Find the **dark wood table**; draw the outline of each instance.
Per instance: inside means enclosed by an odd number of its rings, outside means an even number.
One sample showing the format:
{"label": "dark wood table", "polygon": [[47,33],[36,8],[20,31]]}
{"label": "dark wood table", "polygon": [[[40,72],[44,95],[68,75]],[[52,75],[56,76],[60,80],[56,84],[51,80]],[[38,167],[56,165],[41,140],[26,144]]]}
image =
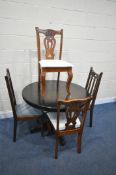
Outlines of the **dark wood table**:
{"label": "dark wood table", "polygon": [[[71,92],[70,96],[67,96],[66,86],[66,82],[62,81],[52,80],[47,80],[46,83],[45,92],[43,96],[42,90],[42,86],[37,82],[32,83],[23,88],[22,94],[24,101],[28,103],[30,105],[43,111],[43,115],[46,115],[46,112],[52,112],[57,111],[57,101],[58,99],[73,98],[77,99],[80,98],[82,99],[88,96],[88,94],[86,90],[82,86],[72,83],[71,82],[70,88],[70,92]],[[40,127],[38,126],[31,129],[31,133],[32,132],[40,131]],[[64,146],[65,142],[63,138],[61,138],[60,142],[62,146],[63,144]],[[42,136],[43,134],[43,126],[42,128]],[[45,119],[46,117],[43,117],[43,121]],[[64,111],[63,107],[61,110]]]}
{"label": "dark wood table", "polygon": [[67,96],[66,86],[66,82],[62,81],[52,80],[47,80],[46,83],[45,93],[46,94],[42,95],[42,89],[41,84],[40,86],[38,82],[31,83],[25,87],[24,88],[22,92],[23,99],[30,105],[34,107],[42,110],[43,112],[45,111],[49,112],[58,110],[57,109],[57,105],[56,107],[57,101],[58,99],[73,98],[80,98],[82,99],[88,96],[88,94],[86,90],[82,86],[72,83],[71,82],[70,89],[71,95],[69,96]]}

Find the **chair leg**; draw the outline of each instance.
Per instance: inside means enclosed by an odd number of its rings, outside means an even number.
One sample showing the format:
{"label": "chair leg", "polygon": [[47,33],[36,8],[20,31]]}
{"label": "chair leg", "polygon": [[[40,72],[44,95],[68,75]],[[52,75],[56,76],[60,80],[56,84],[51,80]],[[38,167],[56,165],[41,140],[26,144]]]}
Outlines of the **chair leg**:
{"label": "chair leg", "polygon": [[81,139],[82,135],[80,134],[78,134],[77,143],[77,152],[80,153],[81,153]]}
{"label": "chair leg", "polygon": [[60,76],[60,72],[58,72],[57,82],[58,81],[59,81]]}
{"label": "chair leg", "polygon": [[40,64],[38,64],[38,72],[39,76],[38,79],[40,85],[41,77],[41,71]]}
{"label": "chair leg", "polygon": [[58,157],[58,148],[59,138],[56,136],[55,149],[55,159],[59,158]]}
{"label": "chair leg", "polygon": [[13,142],[16,142],[16,138],[17,126],[17,122],[18,121],[14,120],[14,125],[13,138]]}
{"label": "chair leg", "polygon": [[45,87],[46,81],[45,83],[46,70],[44,68],[43,71],[41,73],[41,78],[42,90],[42,94],[44,97],[45,93]]}
{"label": "chair leg", "polygon": [[93,108],[91,108],[90,111],[90,127],[92,127],[93,117]]}

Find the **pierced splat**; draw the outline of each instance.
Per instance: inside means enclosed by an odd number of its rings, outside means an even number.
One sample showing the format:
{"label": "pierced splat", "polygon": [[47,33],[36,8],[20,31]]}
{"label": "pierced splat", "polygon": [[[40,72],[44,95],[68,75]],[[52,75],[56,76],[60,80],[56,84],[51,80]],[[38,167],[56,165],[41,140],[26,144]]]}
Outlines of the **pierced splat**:
{"label": "pierced splat", "polygon": [[40,42],[40,34],[43,34],[44,36],[44,41],[43,39],[45,50],[45,55],[46,59],[54,59],[55,53],[54,55],[54,51],[56,46],[56,41],[55,36],[60,36],[60,45],[59,50],[60,48],[59,53],[59,58],[60,60],[62,55],[62,51],[63,35],[63,31],[62,29],[58,31],[50,29],[45,29],[47,30],[39,29],[38,27],[34,28],[36,29],[37,45],[38,51],[38,58],[39,62],[41,59],[41,55]]}
{"label": "pierced splat", "polygon": [[76,121],[77,123],[77,119],[78,117],[81,122],[82,120],[82,124],[84,122],[84,118],[81,116],[85,116],[86,110],[87,112],[88,105],[90,101],[91,100],[87,101],[89,100],[72,100],[74,101],[70,100],[72,101],[68,100],[70,101],[61,101],[60,104],[65,104],[66,106],[66,112],[65,110],[66,117],[65,130],[72,130],[77,128],[76,123],[77,125]]}
{"label": "pierced splat", "polygon": [[46,51],[46,59],[54,59],[54,54],[55,56],[54,51],[56,43],[56,38],[55,40],[54,36],[46,36],[44,40],[44,44]]}
{"label": "pierced splat", "polygon": [[71,111],[68,112],[67,110],[66,115],[67,123],[65,125],[65,129],[74,129],[76,124],[76,120],[80,113],[78,111],[76,112],[69,112]]}
{"label": "pierced splat", "polygon": [[[81,145],[83,130],[84,125],[88,108],[89,108],[90,100],[91,102],[92,97],[87,97],[89,98],[82,99],[78,99],[58,100],[57,105],[57,120],[55,123],[54,120],[52,117],[49,117],[50,120],[55,129],[55,135],[56,139],[55,148],[55,158],[58,158],[58,146],[59,140],[57,140],[63,136],[73,134],[77,134],[77,150],[79,154],[81,151]],[[65,106],[66,112],[66,116],[61,114],[61,108],[62,104],[64,108]],[[57,123],[57,128],[56,126]]]}

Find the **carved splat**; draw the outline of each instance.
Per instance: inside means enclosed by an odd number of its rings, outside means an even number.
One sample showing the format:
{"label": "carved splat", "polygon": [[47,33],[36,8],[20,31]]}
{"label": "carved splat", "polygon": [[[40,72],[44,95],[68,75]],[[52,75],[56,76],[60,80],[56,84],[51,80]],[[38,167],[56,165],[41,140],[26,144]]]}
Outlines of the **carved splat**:
{"label": "carved splat", "polygon": [[[65,113],[66,115],[65,131],[66,130],[71,130],[76,129],[76,122],[78,117],[79,119],[79,121],[80,119],[82,126],[85,120],[86,113],[88,109],[90,102],[90,101],[92,98],[93,97],[89,97],[84,100],[77,100],[79,99],[64,101],[66,100],[62,101],[59,101],[59,105],[65,105],[66,109]],[[59,119],[60,121],[60,116]]]}
{"label": "carved splat", "polygon": [[66,117],[67,121],[65,125],[66,128],[64,129],[74,129],[76,124],[76,120],[78,116],[79,117],[81,109],[78,105],[77,107],[76,104],[74,104],[72,105],[67,107],[66,113]]}
{"label": "carved splat", "polygon": [[44,39],[44,44],[46,51],[46,58],[49,59],[54,59],[54,50],[56,45],[56,41],[55,36],[54,38],[55,32],[52,30],[47,30],[45,34],[46,36]]}
{"label": "carved splat", "polygon": [[38,54],[38,61],[42,60],[41,59],[41,47],[40,45],[42,37],[39,36],[42,35],[40,36],[44,35],[44,41],[43,39],[45,50],[45,55],[46,59],[54,59],[55,54],[53,53],[55,53],[56,41],[55,36],[60,36],[60,45],[58,53],[59,51],[59,59],[61,60],[62,55],[62,51],[63,37],[63,29],[59,30],[46,29],[44,30],[37,27],[35,27],[36,31],[37,44]]}
{"label": "carved splat", "polygon": [[46,37],[44,40],[44,44],[46,51],[46,59],[54,59],[54,48],[55,50],[56,41],[54,37]]}

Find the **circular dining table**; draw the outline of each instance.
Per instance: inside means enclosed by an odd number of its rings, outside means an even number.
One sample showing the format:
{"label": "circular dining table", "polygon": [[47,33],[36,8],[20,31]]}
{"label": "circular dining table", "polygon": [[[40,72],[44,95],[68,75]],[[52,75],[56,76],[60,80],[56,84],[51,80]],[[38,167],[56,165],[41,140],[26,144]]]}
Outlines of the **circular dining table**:
{"label": "circular dining table", "polygon": [[71,83],[70,88],[70,96],[67,96],[66,86],[66,82],[64,81],[50,80],[46,80],[45,92],[43,96],[42,89],[41,85],[37,82],[30,83],[30,84],[25,87],[24,88],[22,91],[22,96],[25,102],[26,102],[30,105],[36,108],[40,109],[44,112],[45,111],[49,112],[56,111],[57,109],[57,101],[59,100],[68,98],[69,99],[83,99],[87,97],[88,95],[88,94],[85,88],[77,84]]}
{"label": "circular dining table", "polygon": [[[43,118],[40,120],[44,120],[41,122],[44,123],[44,122],[46,119],[46,113],[49,112],[56,112],[57,110],[57,101],[63,99],[83,99],[89,96],[85,88],[77,84],[71,83],[70,86],[70,96],[67,95],[66,86],[66,82],[64,81],[50,80],[46,80],[46,83],[44,95],[43,95],[41,83],[40,85],[39,82],[35,82],[31,83],[25,87],[24,88],[22,91],[22,96],[25,102],[34,107],[41,110],[43,113]],[[41,127],[41,134],[43,135],[43,123],[40,127],[38,126],[31,129],[31,131],[32,133],[40,131],[40,129]],[[61,137],[60,140],[60,144],[64,146],[65,142],[64,138]],[[66,109],[62,107],[60,111],[64,111]]]}

